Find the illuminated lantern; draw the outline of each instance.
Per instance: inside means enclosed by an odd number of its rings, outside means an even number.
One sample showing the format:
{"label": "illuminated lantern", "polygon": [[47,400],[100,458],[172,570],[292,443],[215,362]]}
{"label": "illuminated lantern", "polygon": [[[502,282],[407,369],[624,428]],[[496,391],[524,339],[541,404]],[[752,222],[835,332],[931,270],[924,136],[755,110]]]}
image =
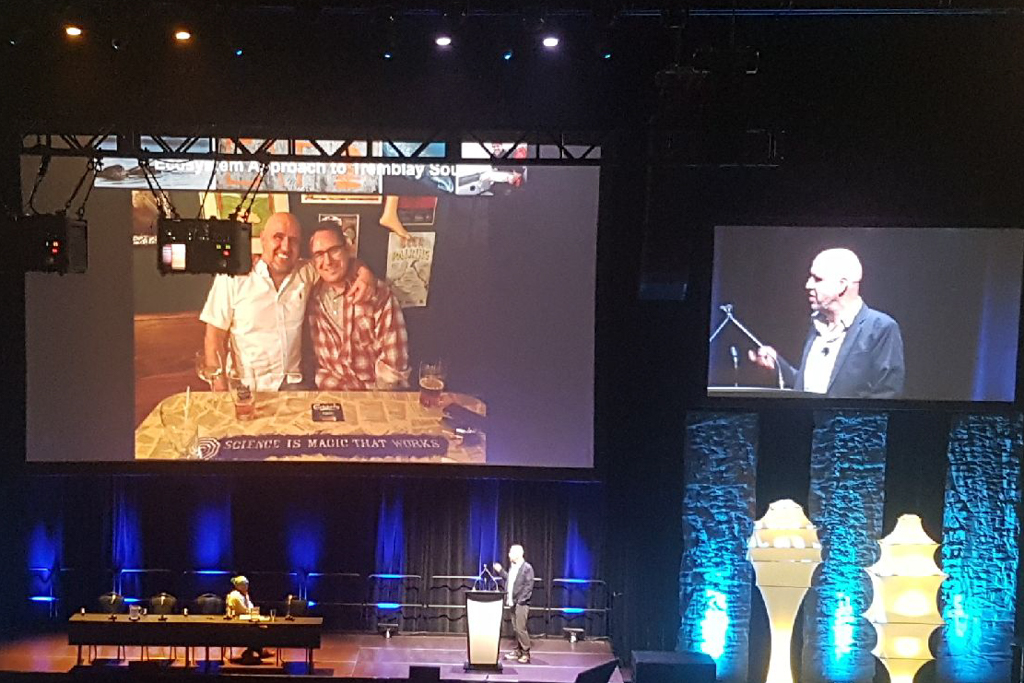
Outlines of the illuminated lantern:
{"label": "illuminated lantern", "polygon": [[918,515],[903,515],[898,520],[894,530],[880,541],[881,555],[879,561],[866,569],[871,579],[874,593],[873,601],[863,616],[869,620],[876,630],[877,642],[872,652],[887,668],[892,683],[911,683],[918,670],[932,658],[928,645],[928,637],[935,628],[943,623],[937,607],[937,594],[945,575],[934,562],[934,554],[939,545],[923,531],[921,519]]}
{"label": "illuminated lantern", "polygon": [[748,558],[754,566],[756,581],[766,607],[770,625],[771,647],[767,683],[792,683],[793,677],[790,662],[790,649],[795,619],[803,599],[810,586],[814,571],[821,561],[821,549],[816,530],[799,504],[787,499],[771,503],[765,516],[755,522],[754,531],[748,543]]}

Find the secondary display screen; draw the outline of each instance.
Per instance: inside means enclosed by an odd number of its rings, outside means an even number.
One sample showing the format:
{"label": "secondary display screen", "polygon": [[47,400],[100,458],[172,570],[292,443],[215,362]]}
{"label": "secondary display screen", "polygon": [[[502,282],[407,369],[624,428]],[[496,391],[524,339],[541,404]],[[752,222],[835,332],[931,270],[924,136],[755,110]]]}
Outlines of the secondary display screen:
{"label": "secondary display screen", "polygon": [[[27,275],[28,457],[30,461],[266,460],[468,464],[584,468],[593,465],[594,294],[599,174],[597,167],[528,166],[515,162],[530,150],[496,142],[489,150],[507,154],[508,163],[493,164],[478,143],[464,145],[464,154],[482,161],[459,165],[405,159],[420,143],[352,144],[349,158],[337,163],[273,162],[254,196],[241,207],[241,198],[261,170],[257,162],[153,161],[153,178],[166,193],[166,200],[154,195],[135,159],[106,159],[88,205],[90,266],[84,276]],[[162,202],[185,218],[226,218],[236,212],[251,224],[253,270],[246,275],[159,274],[159,261],[176,271],[187,266],[174,249],[158,254],[155,229]],[[54,210],[84,170],[85,160],[54,159],[35,206]],[[32,188],[39,159],[22,160],[25,192]],[[387,156],[390,149],[398,158],[392,163],[358,162],[359,155]],[[317,142],[330,154],[341,144],[323,139]]]}
{"label": "secondary display screen", "polygon": [[1015,398],[1024,232],[1016,229],[719,226],[715,229],[708,376],[709,396],[798,397],[1012,402]]}

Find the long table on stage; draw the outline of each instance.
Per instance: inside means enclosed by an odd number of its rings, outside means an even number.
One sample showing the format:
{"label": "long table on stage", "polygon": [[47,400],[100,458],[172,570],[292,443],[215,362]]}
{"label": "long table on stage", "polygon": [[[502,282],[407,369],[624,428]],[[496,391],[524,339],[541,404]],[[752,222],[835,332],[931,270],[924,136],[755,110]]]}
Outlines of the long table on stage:
{"label": "long table on stage", "polygon": [[133,620],[126,615],[117,615],[113,620],[109,614],[73,614],[68,625],[68,644],[78,647],[78,663],[82,664],[82,646],[178,646],[186,648],[186,664],[189,665],[189,647],[305,648],[308,671],[313,672],[313,651],[321,646],[322,617],[302,617],[253,620],[227,619],[218,615],[168,615],[164,617],[145,615]]}

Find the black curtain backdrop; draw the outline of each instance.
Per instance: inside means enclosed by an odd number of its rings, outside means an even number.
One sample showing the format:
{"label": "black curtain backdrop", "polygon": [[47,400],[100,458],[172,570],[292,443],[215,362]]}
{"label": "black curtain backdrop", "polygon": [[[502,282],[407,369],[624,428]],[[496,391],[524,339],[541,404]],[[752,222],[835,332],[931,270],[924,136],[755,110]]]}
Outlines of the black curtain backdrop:
{"label": "black curtain backdrop", "polygon": [[[601,484],[478,479],[345,478],[291,477],[276,481],[266,477],[224,476],[52,476],[26,478],[17,500],[22,507],[22,537],[27,539],[26,555],[33,572],[26,587],[32,595],[56,594],[60,599],[59,614],[94,605],[96,597],[118,585],[126,596],[144,599],[165,590],[188,602],[200,592],[196,571],[225,573],[200,578],[204,589],[228,593],[230,574],[251,574],[256,603],[280,603],[301,578],[283,579],[280,572],[361,574],[362,590],[357,585],[344,600],[446,603],[427,596],[432,575],[479,575],[482,563],[503,562],[510,543],[522,543],[543,587],[556,578],[604,579],[605,492]],[[461,625],[411,610],[403,613],[408,630],[461,630]],[[368,577],[380,573],[420,575],[423,579],[404,590],[374,584]],[[489,533],[473,533],[482,518],[492,521]],[[373,624],[350,619],[342,625],[358,628]],[[322,596],[310,594],[311,598],[343,600],[337,593]],[[50,579],[39,574],[44,567],[55,571]],[[534,628],[540,633],[545,623],[542,614]],[[542,597],[534,606],[549,606]]]}

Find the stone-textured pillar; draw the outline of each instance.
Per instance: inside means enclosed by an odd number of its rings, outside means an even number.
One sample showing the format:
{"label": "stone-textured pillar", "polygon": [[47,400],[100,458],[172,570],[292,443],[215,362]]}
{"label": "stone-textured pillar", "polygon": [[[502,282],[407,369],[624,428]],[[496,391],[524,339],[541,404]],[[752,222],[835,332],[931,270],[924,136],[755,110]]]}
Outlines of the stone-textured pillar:
{"label": "stone-textured pillar", "polygon": [[1019,470],[1022,451],[1022,415],[985,414],[956,416],[950,432],[942,546],[942,568],[949,575],[941,589],[944,626],[938,648],[938,676],[941,681],[982,683],[1010,680],[1010,646],[1013,634],[1018,556],[1018,532]]}
{"label": "stone-textured pillar", "polygon": [[680,596],[681,624],[677,648],[686,651],[704,651],[716,659],[718,680],[740,683],[747,679],[748,639],[752,569],[746,558],[747,541],[752,532],[755,507],[757,416],[753,414],[719,413],[693,413],[688,416],[684,459],[685,485],[683,507],[684,546],[680,572]]}
{"label": "stone-textured pillar", "polygon": [[870,651],[875,636],[871,625],[860,615],[871,603],[870,579],[863,569],[878,559],[878,540],[882,535],[888,415],[882,413],[821,411],[816,413],[811,456],[811,479],[807,514],[818,530],[824,560],[804,604],[804,637],[800,680],[807,682],[872,681],[875,663]]}

